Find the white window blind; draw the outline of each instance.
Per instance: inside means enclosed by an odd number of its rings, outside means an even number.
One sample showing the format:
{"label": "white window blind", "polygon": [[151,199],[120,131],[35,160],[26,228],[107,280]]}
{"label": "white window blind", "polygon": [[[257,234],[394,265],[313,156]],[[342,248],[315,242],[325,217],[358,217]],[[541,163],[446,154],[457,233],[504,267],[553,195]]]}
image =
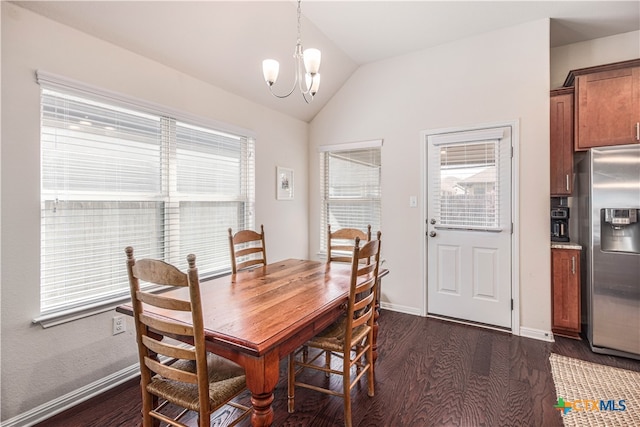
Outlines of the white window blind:
{"label": "white window blind", "polygon": [[499,230],[501,226],[500,217],[500,191],[499,170],[501,163],[499,144],[499,140],[488,140],[443,144],[434,147],[436,155],[432,156],[433,163],[429,166],[439,173],[430,175],[434,178],[431,183],[434,193],[439,195],[439,199],[434,205],[434,211],[439,227],[487,230]]}
{"label": "white window blind", "polygon": [[367,225],[371,225],[373,234],[380,230],[381,220],[381,149],[382,141],[373,141],[369,143],[360,143],[320,147],[320,163],[322,206],[320,238],[322,252],[326,251],[327,224],[331,224],[333,230],[341,228],[355,228],[366,231]]}
{"label": "white window blind", "polygon": [[42,171],[41,204],[41,311],[44,315],[126,297],[129,291],[124,252],[126,246],[134,246],[136,258],[152,257],[164,260],[186,270],[186,254],[195,253],[199,272],[204,278],[230,269],[227,228],[252,228],[254,196],[254,138],[187,123],[174,117],[150,112],[125,102],[119,104],[112,99],[44,84],[42,89],[41,158]]}
{"label": "white window blind", "polygon": [[178,257],[172,255],[173,263],[186,268],[185,254],[194,253],[197,257],[197,264],[200,274],[214,273],[230,269],[228,234],[229,227],[236,231],[247,228],[254,228],[254,219],[253,215],[255,195],[254,182],[254,147],[252,142],[245,138],[178,123],[177,130],[177,174],[175,206],[178,210],[178,223],[180,231],[175,239]]}

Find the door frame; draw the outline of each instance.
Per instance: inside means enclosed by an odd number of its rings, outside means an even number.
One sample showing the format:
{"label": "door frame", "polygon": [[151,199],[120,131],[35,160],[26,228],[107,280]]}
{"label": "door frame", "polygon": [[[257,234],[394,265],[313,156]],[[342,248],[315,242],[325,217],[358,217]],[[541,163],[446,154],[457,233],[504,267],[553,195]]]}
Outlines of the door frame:
{"label": "door frame", "polygon": [[[421,228],[424,241],[421,248],[421,258],[423,283],[422,290],[422,301],[421,316],[427,317],[428,279],[427,263],[428,249],[427,205],[428,199],[427,190],[428,144],[427,139],[429,135],[445,133],[480,130],[490,128],[511,126],[511,142],[512,146],[511,169],[511,206],[513,227],[511,241],[511,293],[513,301],[513,309],[511,313],[511,334],[520,335],[519,273],[520,269],[519,242],[520,231],[519,222],[519,140],[519,119],[505,121],[444,128],[428,129],[420,132],[421,172],[421,193],[424,203],[422,203]],[[465,323],[462,319],[460,323]]]}

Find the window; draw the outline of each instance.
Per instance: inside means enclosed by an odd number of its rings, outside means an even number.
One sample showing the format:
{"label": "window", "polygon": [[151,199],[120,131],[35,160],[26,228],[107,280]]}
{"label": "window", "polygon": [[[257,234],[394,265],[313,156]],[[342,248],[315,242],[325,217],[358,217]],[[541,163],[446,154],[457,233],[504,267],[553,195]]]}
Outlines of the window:
{"label": "window", "polygon": [[381,220],[381,152],[382,140],[320,147],[320,164],[322,205],[320,239],[322,252],[326,251],[327,224],[330,224],[333,230],[341,228],[355,228],[363,230],[370,224],[374,233],[380,230]]}
{"label": "window", "polygon": [[133,245],[137,258],[159,258],[186,270],[188,253],[196,254],[199,273],[203,278],[230,270],[227,229],[253,228],[254,188],[254,139],[249,136],[221,130],[172,113],[164,114],[151,108],[90,92],[70,88],[66,85],[50,84],[52,77],[38,73],[41,86],[41,314],[48,315],[127,298],[129,294],[124,248]]}
{"label": "window", "polygon": [[434,187],[439,188],[440,202],[436,210],[439,214],[441,226],[481,229],[495,229],[500,227],[499,209],[495,208],[499,199],[499,180],[496,180],[499,160],[497,145],[498,141],[481,142],[441,145],[439,153],[439,164],[440,176],[434,181]]}

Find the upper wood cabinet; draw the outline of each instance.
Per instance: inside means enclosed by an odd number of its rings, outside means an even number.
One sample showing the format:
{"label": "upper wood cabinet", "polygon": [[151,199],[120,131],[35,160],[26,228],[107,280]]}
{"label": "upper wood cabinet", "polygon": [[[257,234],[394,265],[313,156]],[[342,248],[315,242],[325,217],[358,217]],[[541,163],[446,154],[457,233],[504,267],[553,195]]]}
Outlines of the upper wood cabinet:
{"label": "upper wood cabinet", "polygon": [[573,162],[574,102],[574,92],[573,88],[563,88],[550,91],[550,196],[570,196],[573,188]]}
{"label": "upper wood cabinet", "polygon": [[575,150],[586,150],[592,147],[640,143],[640,59],[571,71],[564,86],[572,85],[575,78]]}

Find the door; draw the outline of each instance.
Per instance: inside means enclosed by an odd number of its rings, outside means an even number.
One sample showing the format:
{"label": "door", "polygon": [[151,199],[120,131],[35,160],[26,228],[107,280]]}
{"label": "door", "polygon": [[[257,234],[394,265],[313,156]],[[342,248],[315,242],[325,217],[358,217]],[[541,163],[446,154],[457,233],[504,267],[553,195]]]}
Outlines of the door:
{"label": "door", "polygon": [[511,329],[511,254],[512,250],[511,181],[512,165],[511,126],[504,126],[495,128],[428,134],[426,139],[427,147],[427,281],[427,313]]}

